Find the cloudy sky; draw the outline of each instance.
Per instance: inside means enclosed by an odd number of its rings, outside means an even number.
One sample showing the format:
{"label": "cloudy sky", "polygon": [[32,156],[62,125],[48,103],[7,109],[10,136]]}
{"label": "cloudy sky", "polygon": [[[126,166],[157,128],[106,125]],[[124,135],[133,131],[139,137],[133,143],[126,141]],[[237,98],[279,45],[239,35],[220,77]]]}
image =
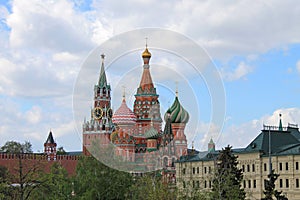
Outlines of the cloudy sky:
{"label": "cloudy sky", "polygon": [[[193,113],[193,102],[189,102],[185,91],[192,91],[199,101],[199,115],[191,114],[190,124],[196,124],[196,128],[187,126],[189,147],[192,139],[198,149],[206,150],[206,142],[212,137],[216,140],[218,148],[228,144],[238,147],[246,146],[259,132],[264,124],[278,125],[279,113],[282,113],[283,124],[294,123],[300,124],[300,6],[297,1],[213,1],[200,1],[196,0],[182,1],[135,0],[119,1],[103,0],[99,1],[67,0],[55,1],[51,0],[11,1],[0,0],[0,146],[8,140],[31,141],[35,151],[42,151],[44,142],[51,128],[58,145],[68,150],[81,150],[81,134],[76,125],[73,115],[73,90],[82,65],[92,50],[108,40],[128,31],[145,28],[159,28],[180,33],[204,48],[218,70],[223,82],[225,94],[225,102],[226,112],[223,125],[210,123],[211,113],[205,107],[212,107],[208,92],[201,93],[203,86],[188,88],[173,76],[167,77],[170,82],[179,81],[179,96],[185,109]],[[155,50],[152,50],[153,60],[157,66],[165,65],[177,67],[183,65],[181,59],[164,58],[164,54],[157,51],[158,58],[155,62]],[[172,103],[174,96],[160,87],[162,106],[164,110]],[[118,61],[127,63],[136,60],[141,64],[140,51],[129,55],[130,58],[122,58]],[[108,71],[108,77],[111,84],[118,79],[118,75]],[[155,69],[153,64],[152,71],[154,81],[163,79]],[[120,105],[117,96],[113,100],[114,110]],[[129,106],[131,106],[130,97],[135,93],[129,90]],[[147,35],[150,50],[151,46],[151,35]],[[129,84],[134,88],[138,85],[138,81]],[[186,80],[192,79],[187,75],[183,75]],[[144,41],[139,41],[143,50]],[[141,69],[140,70],[133,74],[141,74]],[[139,64],[133,64],[136,68]],[[84,105],[88,108],[92,105]]]}

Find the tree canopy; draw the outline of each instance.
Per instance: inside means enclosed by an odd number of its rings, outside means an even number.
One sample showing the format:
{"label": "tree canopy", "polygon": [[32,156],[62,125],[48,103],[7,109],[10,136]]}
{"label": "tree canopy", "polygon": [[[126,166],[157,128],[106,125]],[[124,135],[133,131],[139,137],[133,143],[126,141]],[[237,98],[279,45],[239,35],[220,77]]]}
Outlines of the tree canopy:
{"label": "tree canopy", "polygon": [[244,189],[241,188],[241,183],[243,179],[243,177],[242,170],[237,167],[238,163],[237,158],[238,157],[233,154],[231,146],[227,146],[221,150],[219,156],[217,157],[216,164],[216,168],[215,175],[213,179],[212,195],[212,199],[232,200],[233,199],[245,199],[245,194]]}
{"label": "tree canopy", "polygon": [[287,200],[287,197],[284,196],[280,190],[280,192],[275,189],[275,183],[277,179],[279,176],[279,174],[276,174],[273,169],[270,174],[268,176],[268,180],[265,181],[265,189],[264,193],[265,197],[261,199],[264,200],[273,200],[273,196],[278,200]]}
{"label": "tree canopy", "polygon": [[23,142],[25,143],[21,143],[14,141],[8,141],[0,148],[0,152],[9,153],[32,153],[32,146],[30,142],[28,141]]}

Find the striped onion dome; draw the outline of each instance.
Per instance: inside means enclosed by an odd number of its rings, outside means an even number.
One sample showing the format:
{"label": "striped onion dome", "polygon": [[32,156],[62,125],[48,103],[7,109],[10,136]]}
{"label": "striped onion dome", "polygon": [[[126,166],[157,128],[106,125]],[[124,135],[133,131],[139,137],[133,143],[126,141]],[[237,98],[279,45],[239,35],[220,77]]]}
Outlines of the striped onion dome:
{"label": "striped onion dome", "polygon": [[189,115],[187,111],[182,107],[179,101],[177,95],[173,104],[167,111],[164,117],[166,122],[167,120],[169,115],[170,115],[171,123],[188,123],[189,119]]}
{"label": "striped onion dome", "polygon": [[151,127],[148,131],[147,130],[145,134],[145,138],[150,139],[154,139],[158,138],[159,135],[156,129],[152,126]]}
{"label": "striped onion dome", "polygon": [[127,124],[132,124],[132,125],[136,123],[136,117],[132,110],[129,108],[128,107],[126,103],[125,99],[124,97],[120,107],[117,109],[112,118],[112,122],[118,125],[120,124],[120,125],[124,124],[129,125]]}

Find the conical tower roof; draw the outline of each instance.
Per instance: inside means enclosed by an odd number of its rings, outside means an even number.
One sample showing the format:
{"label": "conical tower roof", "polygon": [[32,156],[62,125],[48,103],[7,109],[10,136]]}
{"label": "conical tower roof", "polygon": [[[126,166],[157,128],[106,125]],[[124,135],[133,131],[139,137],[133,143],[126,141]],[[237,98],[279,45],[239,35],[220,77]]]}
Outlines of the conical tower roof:
{"label": "conical tower roof", "polygon": [[47,139],[45,143],[50,144],[54,144],[55,143],[53,138],[52,131],[50,131]]}
{"label": "conical tower roof", "polygon": [[143,68],[143,72],[139,87],[143,90],[141,91],[149,91],[154,88],[154,86],[150,72],[150,68],[149,61],[151,57],[151,53],[149,52],[147,46],[145,50],[142,54],[142,55],[144,62]]}
{"label": "conical tower roof", "polygon": [[103,53],[101,56],[102,60],[100,74],[98,83],[98,87],[102,88],[106,86],[107,86],[107,82],[106,75],[104,67],[104,60],[105,56]]}

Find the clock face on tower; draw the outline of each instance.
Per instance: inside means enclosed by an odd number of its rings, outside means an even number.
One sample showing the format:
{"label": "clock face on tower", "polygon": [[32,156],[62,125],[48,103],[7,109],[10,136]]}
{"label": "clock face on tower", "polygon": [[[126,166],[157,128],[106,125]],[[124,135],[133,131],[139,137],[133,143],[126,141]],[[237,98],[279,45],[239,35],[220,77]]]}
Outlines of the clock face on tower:
{"label": "clock face on tower", "polygon": [[112,109],[110,107],[107,111],[107,116],[108,118],[112,118],[113,114]]}
{"label": "clock face on tower", "polygon": [[103,110],[99,107],[95,107],[93,113],[94,118],[98,120],[102,118],[103,114]]}

